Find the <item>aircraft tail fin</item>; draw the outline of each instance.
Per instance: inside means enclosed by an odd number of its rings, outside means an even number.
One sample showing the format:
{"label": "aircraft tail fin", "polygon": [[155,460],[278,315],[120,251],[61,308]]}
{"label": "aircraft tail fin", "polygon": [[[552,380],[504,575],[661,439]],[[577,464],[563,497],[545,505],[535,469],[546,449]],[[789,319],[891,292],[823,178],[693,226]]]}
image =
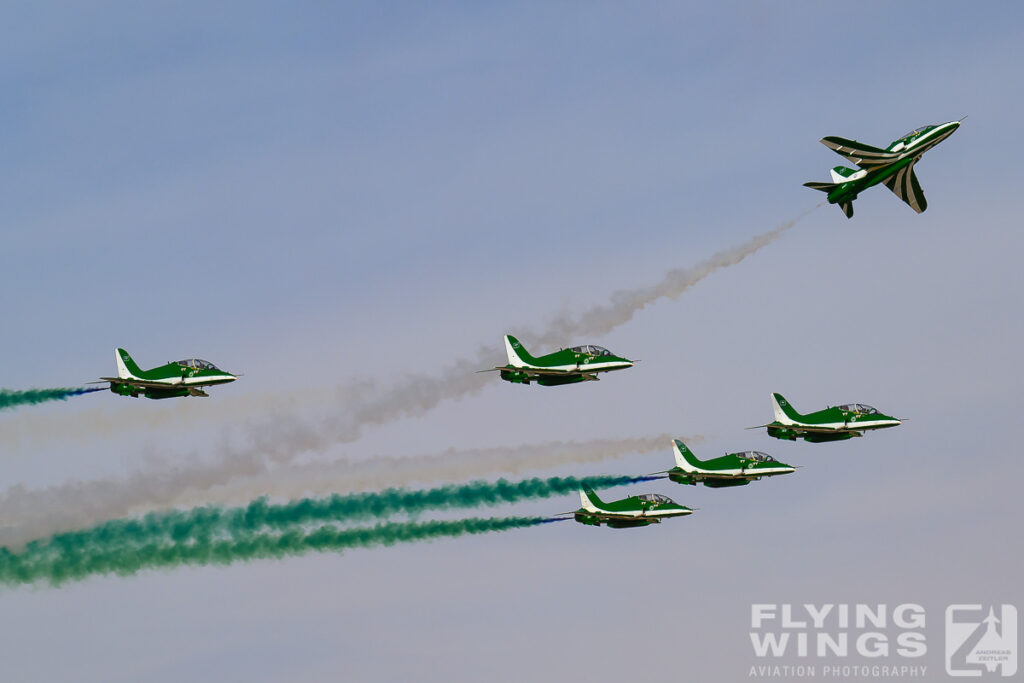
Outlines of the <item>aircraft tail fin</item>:
{"label": "aircraft tail fin", "polygon": [[866,171],[863,170],[859,171],[843,166],[836,166],[829,171],[834,183],[839,184],[855,179],[854,176],[862,177],[866,176]]}
{"label": "aircraft tail fin", "polygon": [[772,393],[772,403],[775,420],[784,425],[792,425],[802,417],[781,394]]}
{"label": "aircraft tail fin", "polygon": [[675,459],[677,466],[685,471],[690,472],[694,471],[700,462],[688,447],[679,439],[674,440],[675,450]]}
{"label": "aircraft tail fin", "polygon": [[504,339],[507,355],[509,365],[516,367],[524,367],[532,363],[536,360],[533,356],[529,354],[519,341],[513,335],[506,335]]}
{"label": "aircraft tail fin", "polygon": [[124,379],[134,378],[138,379],[142,372],[138,365],[133,360],[129,354],[124,349],[118,348],[115,351],[115,357],[117,365],[118,377]]}
{"label": "aircraft tail fin", "polygon": [[592,512],[597,511],[603,502],[591,488],[585,486],[580,489],[581,507],[585,510]]}

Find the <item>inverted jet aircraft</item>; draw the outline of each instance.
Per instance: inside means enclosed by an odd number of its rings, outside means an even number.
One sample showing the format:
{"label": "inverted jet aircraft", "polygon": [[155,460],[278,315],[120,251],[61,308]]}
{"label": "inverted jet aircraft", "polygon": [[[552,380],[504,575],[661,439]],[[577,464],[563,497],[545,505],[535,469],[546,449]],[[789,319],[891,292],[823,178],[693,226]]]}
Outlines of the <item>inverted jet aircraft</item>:
{"label": "inverted jet aircraft", "polygon": [[822,138],[821,143],[845,157],[861,169],[856,170],[843,166],[837,166],[831,170],[832,182],[806,182],[805,186],[827,193],[829,203],[838,204],[848,218],[853,218],[853,202],[860,192],[881,182],[918,213],[925,212],[927,204],[914,170],[914,165],[924,153],[948,137],[959,127],[962,120],[917,128],[894,141],[884,150],[853,140],[832,136]]}
{"label": "inverted jet aircraft", "polygon": [[901,420],[881,413],[873,407],[860,403],[840,405],[804,415],[797,412],[783,396],[773,392],[772,399],[775,421],[766,425],[761,425],[752,429],[767,427],[768,435],[778,439],[793,440],[802,438],[809,442],[821,442],[842,440],[862,436],[864,431],[893,427],[902,424]]}
{"label": "inverted jet aircraft", "polygon": [[677,439],[674,443],[674,453],[677,466],[665,472],[671,481],[692,486],[700,483],[713,488],[746,485],[763,477],[785,474],[795,472],[795,467],[777,461],[770,455],[757,451],[750,451],[733,453],[705,461],[699,460],[683,442]]}
{"label": "inverted jet aircraft", "polygon": [[115,350],[118,377],[101,377],[101,381],[109,382],[111,391],[117,395],[137,397],[141,395],[151,399],[159,399],[186,396],[206,397],[203,387],[235,381],[236,376],[219,369],[207,361],[193,358],[169,363],[149,370],[141,370],[125,350],[119,348]]}
{"label": "inverted jet aircraft", "polygon": [[572,514],[576,521],[583,524],[597,526],[604,524],[612,528],[628,528],[660,523],[662,519],[692,514],[693,509],[677,504],[665,496],[658,494],[645,494],[630,497],[617,501],[603,502],[592,489],[584,487],[580,491],[582,507]]}
{"label": "inverted jet aircraft", "polygon": [[565,349],[539,357],[531,356],[515,337],[507,334],[504,338],[508,361],[507,366],[498,366],[489,371],[498,370],[502,380],[514,383],[529,384],[534,381],[543,386],[551,386],[598,380],[597,373],[631,368],[635,361],[616,356],[606,349],[595,345],[583,345]]}

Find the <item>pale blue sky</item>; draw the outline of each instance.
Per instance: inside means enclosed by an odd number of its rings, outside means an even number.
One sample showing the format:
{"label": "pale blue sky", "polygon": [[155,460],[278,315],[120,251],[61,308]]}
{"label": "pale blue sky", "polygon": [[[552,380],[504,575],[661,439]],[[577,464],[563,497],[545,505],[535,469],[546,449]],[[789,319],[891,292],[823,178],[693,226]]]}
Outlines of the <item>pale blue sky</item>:
{"label": "pale blue sky", "polygon": [[[499,383],[415,417],[364,430],[363,438],[305,459],[429,454],[459,448],[670,434],[706,436],[698,456],[756,447],[803,468],[793,475],[728,492],[653,483],[628,492],[657,491],[701,510],[690,518],[628,533],[564,524],[491,536],[217,569],[190,569],[93,580],[59,589],[0,590],[0,655],[7,680],[429,680],[622,679],[631,674],[732,681],[747,676],[750,602],[920,602],[929,608],[929,666],[941,670],[941,613],[949,601],[1021,601],[1016,411],[1022,345],[1018,153],[1023,14],[1018,3],[821,3],[394,5],[176,4],[152,9],[125,2],[0,10],[0,83],[4,87],[0,254],[5,388],[76,385],[113,371],[112,348],[126,346],[143,366],[198,355],[246,376],[202,401],[135,402],[106,393],[0,414],[0,501],[14,489],[168,472],[209,458],[226,432],[279,411],[266,394],[298,391],[303,416],[340,412],[356,378],[389,385],[416,371],[446,383],[439,370],[489,344],[501,362],[500,335],[604,302],[617,289],[644,286],[790,219],[822,199],[801,185],[843,161],[816,141],[829,133],[880,145],[917,126],[969,116],[962,128],[916,167],[930,208],[919,216],[881,187],[863,194],[853,220],[826,206],[745,262],[710,276],[676,301],[657,303],[603,338],[583,339],[644,360],[634,369],[588,385],[548,389]],[[909,419],[901,428],[838,444],[781,443],[742,428],[770,419],[769,392],[782,390],[801,410],[857,400]],[[670,466],[669,443],[663,451],[558,472],[646,473]],[[568,496],[508,510],[546,515],[576,506]]]}

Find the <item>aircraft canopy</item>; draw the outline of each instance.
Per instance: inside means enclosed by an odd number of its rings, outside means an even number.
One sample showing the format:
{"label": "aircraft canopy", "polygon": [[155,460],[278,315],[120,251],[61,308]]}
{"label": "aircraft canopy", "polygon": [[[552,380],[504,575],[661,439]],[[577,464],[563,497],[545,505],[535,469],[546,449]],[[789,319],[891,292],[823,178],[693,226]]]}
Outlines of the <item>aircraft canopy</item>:
{"label": "aircraft canopy", "polygon": [[915,129],[901,136],[901,138],[906,138],[914,136],[924,132],[931,129],[935,127],[934,125],[926,125]]}
{"label": "aircraft canopy", "polygon": [[674,503],[671,499],[663,495],[659,494],[642,494],[637,496],[638,500],[645,501],[656,503]]}
{"label": "aircraft canopy", "polygon": [[753,451],[748,451],[743,454],[743,456],[750,460],[762,462],[775,462],[774,457],[768,454],[763,452]]}
{"label": "aircraft canopy", "polygon": [[571,350],[577,353],[582,353],[597,356],[608,356],[612,355],[611,352],[603,347],[595,345],[582,345],[580,346],[572,347]]}
{"label": "aircraft canopy", "polygon": [[194,368],[202,370],[219,370],[213,364],[205,360],[193,358],[194,359],[185,359],[176,362],[183,367]]}
{"label": "aircraft canopy", "polygon": [[845,404],[838,407],[842,410],[862,414],[877,414],[880,412],[869,405],[863,404]]}

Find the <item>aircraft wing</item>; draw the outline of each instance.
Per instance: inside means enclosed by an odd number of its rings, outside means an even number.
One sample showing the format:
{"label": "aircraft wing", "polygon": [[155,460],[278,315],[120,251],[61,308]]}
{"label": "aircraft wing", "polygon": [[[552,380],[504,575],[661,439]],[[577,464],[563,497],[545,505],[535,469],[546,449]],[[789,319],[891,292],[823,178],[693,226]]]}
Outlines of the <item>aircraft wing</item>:
{"label": "aircraft wing", "polygon": [[520,367],[496,366],[493,370],[516,372],[521,372],[531,376],[539,376],[546,375],[550,376],[591,375],[587,378],[596,380],[598,379],[591,374],[595,371],[568,370],[552,369],[532,367]]}
{"label": "aircraft wing", "polygon": [[782,427],[798,434],[807,433],[816,433],[820,434],[839,433],[850,431],[857,431],[856,425],[852,426],[847,425],[843,427],[832,428],[811,426],[807,425],[794,425]]}
{"label": "aircraft wing", "polygon": [[856,430],[856,426],[852,427],[834,428],[818,427],[811,425],[796,424],[792,425],[787,425],[776,422],[745,428],[749,430],[758,429],[769,427],[788,430],[797,434],[810,433],[833,433]]}
{"label": "aircraft wing", "polygon": [[635,515],[622,514],[613,512],[602,511],[586,513],[607,520],[628,520],[651,519],[657,519],[656,516],[649,517],[643,514]]}
{"label": "aircraft wing", "polygon": [[903,201],[919,214],[927,209],[927,203],[913,168],[915,163],[911,163],[883,182],[885,185]]}
{"label": "aircraft wing", "polygon": [[820,142],[858,166],[864,169],[871,169],[887,165],[899,159],[900,155],[896,153],[890,152],[856,141],[834,136],[823,137]]}
{"label": "aircraft wing", "polygon": [[[186,386],[179,383],[161,382],[155,382],[130,378],[101,377],[100,381],[107,381],[113,384],[122,384],[142,388],[173,388],[181,386]],[[189,387],[198,386],[194,384],[190,384]]]}

